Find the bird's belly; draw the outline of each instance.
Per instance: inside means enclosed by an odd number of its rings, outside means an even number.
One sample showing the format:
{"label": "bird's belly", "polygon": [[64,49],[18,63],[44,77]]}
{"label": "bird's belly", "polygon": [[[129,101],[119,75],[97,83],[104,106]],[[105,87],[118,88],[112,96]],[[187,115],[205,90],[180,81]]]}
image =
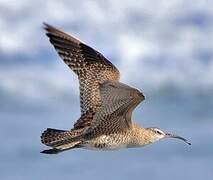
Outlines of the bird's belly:
{"label": "bird's belly", "polygon": [[128,139],[121,136],[111,136],[103,135],[89,141],[85,141],[82,145],[83,148],[93,150],[106,150],[104,151],[111,150],[115,150],[123,148],[126,148],[128,144]]}

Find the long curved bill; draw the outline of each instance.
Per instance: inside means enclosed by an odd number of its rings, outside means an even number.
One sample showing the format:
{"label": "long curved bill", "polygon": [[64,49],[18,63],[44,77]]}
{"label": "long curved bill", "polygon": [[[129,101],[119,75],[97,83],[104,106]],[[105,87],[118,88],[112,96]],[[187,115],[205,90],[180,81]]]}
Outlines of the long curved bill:
{"label": "long curved bill", "polygon": [[184,138],[180,136],[168,133],[166,133],[165,138],[174,138],[179,139],[183,141],[189,145],[191,145],[191,143],[187,140]]}

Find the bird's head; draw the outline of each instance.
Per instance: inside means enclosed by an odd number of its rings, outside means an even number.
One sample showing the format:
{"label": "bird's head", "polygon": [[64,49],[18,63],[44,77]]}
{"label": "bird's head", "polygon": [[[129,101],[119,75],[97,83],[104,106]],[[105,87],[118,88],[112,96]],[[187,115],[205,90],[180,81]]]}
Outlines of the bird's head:
{"label": "bird's head", "polygon": [[147,131],[151,138],[151,141],[154,142],[164,138],[174,138],[179,139],[183,141],[189,145],[191,145],[191,143],[189,141],[184,138],[180,136],[169,133],[163,131],[158,128],[154,127],[149,127],[151,128],[146,128]]}

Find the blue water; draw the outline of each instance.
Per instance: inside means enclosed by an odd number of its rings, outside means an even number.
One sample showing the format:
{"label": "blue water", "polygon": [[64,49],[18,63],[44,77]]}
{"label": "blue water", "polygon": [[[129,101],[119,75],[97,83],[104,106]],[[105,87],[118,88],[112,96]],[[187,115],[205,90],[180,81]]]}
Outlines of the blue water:
{"label": "blue water", "polygon": [[158,179],[170,180],[189,179],[198,180],[202,179],[209,180],[213,179],[213,143],[212,139],[213,135],[213,100],[212,91],[202,92],[197,92],[192,95],[181,93],[178,89],[167,86],[154,93],[147,90],[147,99],[136,109],[133,117],[136,122],[144,126],[156,126],[168,131],[174,132],[188,138],[192,143],[191,147],[177,140],[163,140],[154,144],[141,148],[120,150],[107,152],[103,151],[92,151],[80,149],[72,150],[56,155],[47,155],[38,153],[46,147],[40,143],[40,133],[47,127],[69,129],[79,114],[79,110],[78,97],[71,97],[71,95],[63,95],[59,98],[52,98],[42,101],[31,102],[26,99],[13,98],[7,97],[7,94],[1,95],[2,99],[1,107],[0,136],[1,147],[0,156],[0,179],[5,180],[10,180],[14,179],[21,180],[43,180],[50,179],[54,180],[63,179],[121,179],[125,180],[130,179],[147,179],[151,180]]}

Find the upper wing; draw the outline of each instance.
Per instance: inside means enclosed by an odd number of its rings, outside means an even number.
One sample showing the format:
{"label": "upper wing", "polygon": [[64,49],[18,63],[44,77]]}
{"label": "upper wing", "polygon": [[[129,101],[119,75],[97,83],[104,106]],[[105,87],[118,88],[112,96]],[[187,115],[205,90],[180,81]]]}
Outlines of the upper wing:
{"label": "upper wing", "polygon": [[106,82],[101,85],[100,88],[102,102],[102,106],[94,116],[90,126],[86,131],[85,133],[93,133],[93,132],[97,134],[97,132],[105,133],[120,132],[125,130],[131,127],[132,122],[131,121],[131,116],[133,111],[138,104],[145,99],[144,95],[138,90],[130,87],[124,84],[116,82]]}
{"label": "upper wing", "polygon": [[47,31],[46,35],[48,36],[51,43],[55,48],[59,55],[64,61],[78,76],[79,81],[80,85],[80,97],[81,113],[84,114],[90,111],[95,112],[97,108],[101,105],[101,99],[99,89],[99,84],[100,84],[106,81],[119,81],[119,72],[116,67],[101,54],[92,48],[83,43],[77,39],[57,29],[47,24],[43,24],[45,25],[45,30]]}

